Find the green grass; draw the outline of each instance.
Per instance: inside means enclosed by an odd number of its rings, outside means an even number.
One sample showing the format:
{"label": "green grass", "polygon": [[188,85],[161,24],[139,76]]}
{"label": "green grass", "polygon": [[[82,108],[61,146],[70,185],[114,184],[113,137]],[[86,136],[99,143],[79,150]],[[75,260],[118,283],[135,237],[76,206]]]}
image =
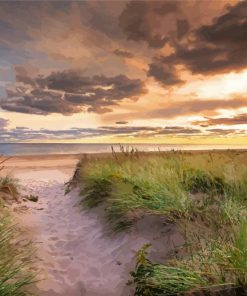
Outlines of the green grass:
{"label": "green grass", "polygon": [[[20,244],[20,232],[7,208],[5,206],[3,201],[0,202],[0,296],[23,296],[30,295],[26,289],[34,279],[31,269],[31,260],[32,248],[30,243]],[[18,192],[16,185],[16,180],[6,177],[2,177],[0,180],[0,197],[2,192],[3,193],[11,195],[15,198],[17,198]]]}
{"label": "green grass", "polygon": [[34,279],[34,278],[31,272],[31,255],[32,251],[30,243],[20,245],[18,244],[19,230],[14,224],[13,220],[10,216],[6,209],[5,210],[1,204],[0,209],[0,275],[0,296],[23,296],[28,295],[25,289]]}
{"label": "green grass", "polygon": [[181,295],[186,292],[209,289],[216,287],[240,287],[245,290],[247,286],[247,165],[247,152],[227,151],[199,152],[195,153],[185,152],[172,152],[147,154],[132,150],[126,151],[122,148],[122,153],[118,154],[113,151],[112,155],[107,157],[84,159],[77,168],[76,181],[81,186],[82,203],[90,208],[102,204],[105,209],[106,217],[114,230],[119,231],[131,226],[141,217],[145,215],[159,215],[176,224],[178,229],[185,239],[185,244],[179,250],[176,258],[172,258],[164,263],[156,263],[148,260],[145,248],[140,251],[135,270],[132,274],[136,287],[136,295],[150,295],[154,296],[167,295]]}
{"label": "green grass", "polygon": [[145,245],[137,254],[137,259],[136,270],[132,274],[134,281],[137,285],[137,287],[135,295],[137,296],[148,295],[148,296],[155,295],[160,296],[181,294],[189,290],[199,287],[205,287],[207,284],[206,280],[199,274],[193,271],[187,270],[189,269],[173,266],[168,266],[160,264],[155,264],[147,259],[147,254],[146,250],[150,245]]}

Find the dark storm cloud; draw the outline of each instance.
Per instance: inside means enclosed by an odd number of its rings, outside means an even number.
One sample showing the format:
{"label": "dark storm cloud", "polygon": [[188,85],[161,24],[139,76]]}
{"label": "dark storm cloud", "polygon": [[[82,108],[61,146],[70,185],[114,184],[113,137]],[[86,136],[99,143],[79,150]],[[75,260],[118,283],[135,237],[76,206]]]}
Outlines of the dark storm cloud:
{"label": "dark storm cloud", "polygon": [[81,72],[74,70],[65,70],[67,71],[58,72],[54,72],[49,75],[45,77],[39,77],[35,79],[39,87],[43,88],[47,87],[49,89],[64,91],[71,92],[76,92],[84,90],[89,90],[94,84],[94,82],[88,77],[83,76]]}
{"label": "dark storm cloud", "polygon": [[[212,63],[208,70],[208,71],[212,72],[237,70],[241,70],[247,66],[247,2],[243,1],[229,8],[227,12],[223,15],[217,18],[212,25],[207,26],[203,26],[196,32],[197,38],[209,44],[209,46],[214,45],[218,52],[207,60]],[[200,68],[197,69],[200,71]]]}
{"label": "dark storm cloud", "polygon": [[120,57],[127,58],[133,58],[134,56],[135,55],[130,52],[125,50],[117,49],[115,51],[114,49],[114,54]]}
{"label": "dark storm cloud", "polygon": [[[137,79],[131,79],[124,75],[119,75],[112,77],[107,77],[103,75],[96,75],[92,77],[87,77],[83,76],[80,72],[74,71],[66,71],[62,72],[57,72],[50,75],[44,78],[40,78],[37,80],[40,87],[67,92],[70,93],[74,93],[77,95],[82,95],[82,102],[83,104],[86,96],[88,96],[88,100],[95,101],[102,101],[102,105],[104,102],[108,102],[107,105],[111,105],[112,102],[116,101],[120,101],[125,98],[138,99],[140,95],[146,93],[145,85],[141,80]],[[76,99],[79,104],[79,100],[77,97]],[[70,98],[70,102],[74,99]]]}
{"label": "dark storm cloud", "polygon": [[140,79],[131,79],[124,75],[120,75],[111,77],[107,77],[103,75],[96,75],[92,77],[84,76],[81,72],[74,70],[69,70],[61,72],[55,72],[45,77],[41,76],[34,78],[29,77],[24,68],[17,68],[17,81],[22,83],[22,87],[18,86],[13,90],[7,90],[8,97],[0,102],[1,108],[10,111],[25,113],[39,114],[60,113],[66,115],[81,112],[82,110],[92,112],[100,113],[111,112],[111,107],[117,104],[125,99],[138,100],[140,96],[146,93],[145,85]]}
{"label": "dark storm cloud", "polygon": [[181,20],[177,20],[177,37],[179,40],[185,36],[189,31],[190,27],[188,20],[184,19],[179,19]]}
{"label": "dark storm cloud", "polygon": [[160,63],[156,62],[158,63],[153,63],[149,65],[149,69],[147,75],[153,77],[163,85],[166,86],[170,86],[180,84],[182,81],[177,76],[175,69],[171,66],[167,66],[164,64]]}
{"label": "dark storm cloud", "polygon": [[247,34],[247,5],[246,1],[242,1],[234,6],[229,7],[227,12],[223,15],[217,18],[212,25],[202,26],[197,32],[198,36],[208,42],[225,45],[227,44],[235,45],[241,43],[247,44],[246,38]]}
{"label": "dark storm cloud", "polygon": [[79,112],[81,111],[80,107],[69,103],[63,100],[60,94],[51,92],[46,90],[38,89],[33,89],[29,94],[24,93],[26,92],[13,94],[5,100],[0,101],[0,105],[2,109],[9,111],[17,112],[22,113],[36,114],[45,115],[51,113],[60,113],[66,115]]}
{"label": "dark storm cloud", "polygon": [[[168,56],[156,57],[155,61],[155,65],[159,64],[159,67],[166,67],[169,73],[166,73],[167,76],[174,77],[174,65],[183,65],[194,74],[213,75],[233,71],[238,71],[244,69],[247,65],[247,2],[243,1],[234,6],[230,6],[224,14],[216,18],[215,19],[212,24],[202,26],[189,33],[194,37],[189,42],[183,44],[179,42],[172,43],[175,49],[174,53]],[[178,23],[178,29],[185,31],[176,32],[180,35],[187,34],[189,28],[186,27],[186,23]],[[148,74],[164,84],[162,77],[163,76],[157,75],[151,71],[154,64],[151,64]]]}
{"label": "dark storm cloud", "polygon": [[158,59],[161,64],[167,65],[171,65],[184,64],[192,73],[197,74],[213,74],[216,70],[216,72],[226,63],[225,58],[225,52],[224,48],[212,47],[209,45],[202,45],[198,44],[198,46],[190,49],[181,46],[177,46],[176,53],[167,57],[162,58]]}
{"label": "dark storm cloud", "polygon": [[139,41],[143,41],[147,42],[150,47],[155,48],[160,48],[164,46],[169,40],[168,36],[166,36],[161,32],[155,32],[155,28],[156,26],[154,22],[156,19],[159,24],[164,17],[172,13],[178,12],[179,8],[179,3],[174,1],[130,1],[126,6],[119,18],[119,24],[129,40]]}
{"label": "dark storm cloud", "polygon": [[236,125],[247,124],[247,114],[240,114],[233,117],[229,117],[213,118],[206,118],[205,120],[201,121],[195,121],[194,124],[204,126],[221,125]]}

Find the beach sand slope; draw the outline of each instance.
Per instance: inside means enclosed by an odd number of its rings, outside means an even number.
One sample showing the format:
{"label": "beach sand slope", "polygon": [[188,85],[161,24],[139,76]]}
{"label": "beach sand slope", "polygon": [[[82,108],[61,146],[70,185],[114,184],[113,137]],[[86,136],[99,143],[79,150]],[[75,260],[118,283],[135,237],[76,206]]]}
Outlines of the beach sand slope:
{"label": "beach sand slope", "polygon": [[33,241],[37,251],[34,269],[38,272],[38,281],[31,289],[41,296],[53,296],[57,295],[70,296],[122,296],[133,295],[133,291],[126,284],[130,278],[129,271],[133,268],[135,252],[145,243],[151,243],[153,247],[153,254],[156,254],[158,260],[164,259],[169,251],[173,249],[175,244],[181,244],[181,238],[172,226],[161,226],[153,216],[140,221],[131,232],[113,235],[109,233],[109,229],[105,223],[100,209],[91,211],[84,209],[79,204],[79,197],[76,191],[64,196],[64,183],[69,180],[78,160],[78,156],[43,157],[20,157],[16,160],[12,158],[6,165],[6,171],[19,179],[22,186],[23,195],[28,194],[38,195],[39,199],[37,203],[29,201],[23,202],[14,207],[14,211],[21,227],[25,229],[27,236]]}

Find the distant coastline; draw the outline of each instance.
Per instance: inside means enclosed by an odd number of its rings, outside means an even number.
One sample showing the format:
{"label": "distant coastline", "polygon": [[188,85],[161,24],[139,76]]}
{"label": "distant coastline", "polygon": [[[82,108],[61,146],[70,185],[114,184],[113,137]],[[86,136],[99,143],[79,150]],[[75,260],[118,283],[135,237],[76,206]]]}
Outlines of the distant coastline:
{"label": "distant coastline", "polygon": [[[99,143],[95,144],[77,143],[0,143],[0,155],[9,156],[18,156],[35,155],[50,155],[73,154],[90,154],[111,153],[112,145],[117,153],[120,147],[119,144],[111,143],[103,144]],[[229,149],[240,150],[247,150],[247,145],[219,145],[179,144],[176,145],[172,144],[143,144],[135,143],[131,144],[127,144],[120,144],[126,147],[137,149],[137,150],[146,152],[159,151],[184,150],[188,151],[203,150],[225,150]]]}

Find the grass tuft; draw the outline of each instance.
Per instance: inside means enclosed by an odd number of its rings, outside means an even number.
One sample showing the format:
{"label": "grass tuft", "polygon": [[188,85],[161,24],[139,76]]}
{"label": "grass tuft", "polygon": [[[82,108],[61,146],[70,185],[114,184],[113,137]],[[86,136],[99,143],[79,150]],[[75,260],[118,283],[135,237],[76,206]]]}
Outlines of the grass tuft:
{"label": "grass tuft", "polygon": [[9,176],[4,176],[6,177],[0,177],[0,196],[4,194],[5,194],[5,200],[7,195],[8,195],[10,199],[16,199],[14,200],[18,201],[19,192],[18,191],[19,185],[17,180]]}
{"label": "grass tuft", "polygon": [[0,296],[23,296],[28,295],[26,288],[30,285],[34,278],[31,272],[31,262],[30,255],[31,247],[29,243],[23,246],[18,246],[18,242],[14,243],[19,235],[19,233],[11,218],[7,212],[1,205],[0,210],[1,221],[0,224]]}
{"label": "grass tuft", "polygon": [[168,266],[160,264],[155,264],[148,260],[146,251],[149,245],[145,245],[137,254],[137,259],[136,270],[132,274],[134,282],[137,286],[135,296],[141,296],[145,295],[150,296],[156,295],[157,296],[168,296],[179,295],[190,290],[201,287],[205,287],[207,283],[200,274],[180,267]]}
{"label": "grass tuft", "polygon": [[136,287],[136,295],[168,296],[181,295],[197,290],[210,291],[215,288],[224,291],[230,287],[236,290],[246,291],[247,285],[247,164],[247,152],[231,151],[195,152],[178,152],[140,153],[135,150],[125,150],[120,146],[121,153],[113,152],[112,156],[99,158],[84,159],[77,168],[77,184],[81,185],[82,203],[91,208],[102,204],[105,208],[106,217],[115,231],[121,231],[132,226],[136,220],[145,215],[155,215],[164,216],[167,220],[176,224],[179,232],[183,235],[185,243],[176,254],[176,258],[171,258],[165,262],[155,263],[147,259],[147,245],[138,252],[136,268],[132,274]]}
{"label": "grass tuft", "polygon": [[[1,196],[0,205],[0,296],[21,296],[32,295],[27,292],[27,287],[34,281],[34,277],[31,271],[31,266],[32,248],[30,243],[20,243],[20,231],[14,223],[14,221],[5,203],[15,200],[17,203],[19,196],[18,185],[18,181],[8,176],[6,177],[0,177],[0,198]],[[1,165],[6,161],[0,161],[0,172],[3,168]]]}

